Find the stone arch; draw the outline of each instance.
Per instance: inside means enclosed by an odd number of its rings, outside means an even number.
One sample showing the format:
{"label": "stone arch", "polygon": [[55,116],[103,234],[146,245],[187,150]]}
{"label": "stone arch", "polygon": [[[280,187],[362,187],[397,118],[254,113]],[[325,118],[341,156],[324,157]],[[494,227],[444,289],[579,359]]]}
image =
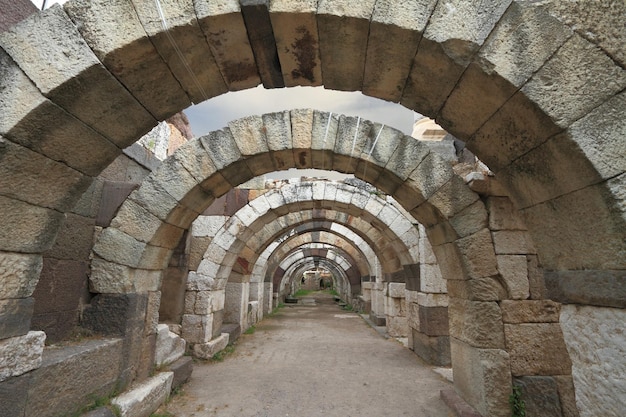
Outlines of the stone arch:
{"label": "stone arch", "polygon": [[[179,42],[190,42],[188,60],[194,73],[207,74],[201,67],[212,57],[227,76],[223,86],[201,88],[209,95],[258,83],[256,76],[268,86],[323,83],[327,88],[362,91],[383,98],[395,98],[404,105],[437,118],[441,124],[461,139],[506,182],[517,207],[521,208],[553,285],[562,289],[570,281],[589,281],[600,275],[602,290],[622,281],[624,266],[624,210],[621,197],[625,179],[621,149],[625,105],[624,84],[623,25],[604,25],[604,17],[620,18],[624,13],[622,3],[584,5],[495,1],[487,13],[467,1],[456,4],[456,13],[450,15],[442,2],[406,10],[402,1],[379,5],[369,2],[344,10],[341,1],[326,1],[315,7],[296,7],[275,3],[264,18],[276,35],[267,50],[256,43],[246,47],[248,34],[246,19],[254,16],[255,9],[241,9],[235,4],[224,10],[189,6],[177,14],[166,11]],[[153,11],[124,2],[74,2],[31,18],[0,37],[2,67],[2,134],[7,153],[19,161],[2,166],[8,173],[0,204],[4,228],[0,246],[4,263],[14,265],[10,278],[18,297],[28,297],[41,267],[41,252],[51,245],[65,210],[76,202],[90,181],[113,157],[156,122],[184,107],[199,96],[164,43],[165,33],[150,23]],[[289,59],[291,49],[278,48],[281,71],[261,59],[254,61],[252,51],[273,53],[275,45],[290,45],[297,38],[285,21],[301,22],[318,42],[312,55],[322,76],[295,76],[309,73]],[[211,25],[227,28],[244,49],[222,46],[202,30]],[[251,70],[243,80],[224,65],[233,59]],[[595,294],[592,304],[625,306],[613,293],[607,301]],[[111,17],[128,30],[108,31]],[[118,120],[129,120],[130,129],[119,130]],[[50,58],[30,60],[26,51]],[[42,165],[50,166],[45,175],[37,172]],[[340,30],[351,34],[347,37],[335,36]],[[20,163],[21,157],[37,163]],[[614,6],[618,12],[603,12]],[[615,36],[597,36],[605,31]]]}

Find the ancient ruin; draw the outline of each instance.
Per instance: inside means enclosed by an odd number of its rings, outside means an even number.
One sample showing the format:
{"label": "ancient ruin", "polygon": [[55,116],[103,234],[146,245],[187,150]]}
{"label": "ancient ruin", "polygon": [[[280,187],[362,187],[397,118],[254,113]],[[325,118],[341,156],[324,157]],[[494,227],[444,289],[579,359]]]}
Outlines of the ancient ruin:
{"label": "ancient ruin", "polygon": [[[430,364],[453,367],[454,395],[478,416],[512,417],[511,395],[518,386],[529,416],[619,416],[626,407],[626,337],[622,329],[626,318],[626,49],[626,6],[623,1],[537,1],[229,0],[72,0],[40,12],[22,2],[0,1],[0,416],[76,416],[104,397],[125,416],[149,416],[192,372],[192,358],[209,359],[292,295],[308,277],[320,286],[322,270],[341,300],[363,312],[391,336],[407,338],[410,350]],[[268,89],[299,86],[354,91],[399,104],[435,120],[445,133],[422,121],[414,138],[376,121],[313,109],[293,109],[224,121],[224,128],[192,137],[181,110],[225,93],[261,85]],[[264,175],[293,168],[312,168],[354,175],[341,181],[312,178],[265,182]]]}

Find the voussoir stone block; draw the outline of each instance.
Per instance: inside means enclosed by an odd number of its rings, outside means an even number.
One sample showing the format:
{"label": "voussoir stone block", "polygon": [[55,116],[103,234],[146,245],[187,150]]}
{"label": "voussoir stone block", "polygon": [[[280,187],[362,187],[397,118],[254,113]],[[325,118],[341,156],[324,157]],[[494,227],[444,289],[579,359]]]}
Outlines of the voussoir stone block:
{"label": "voussoir stone block", "polygon": [[504,331],[507,349],[511,359],[511,371],[514,376],[531,375],[571,375],[571,362],[563,338],[561,327],[558,323],[533,323],[531,324],[504,324]]}
{"label": "voussoir stone block", "polygon": [[172,74],[170,70],[144,30],[131,1],[89,0],[78,0],[64,6],[67,13],[75,23],[80,33],[99,59],[108,69],[157,120],[163,120],[184,108],[189,107],[190,101],[177,79]]}
{"label": "voussoir stone block", "polygon": [[90,288],[91,292],[104,293],[121,294],[146,291],[156,291],[159,287],[161,282],[162,274],[161,270],[150,271],[142,270],[96,258],[92,260],[90,280]]}
{"label": "voussoir stone block", "polygon": [[322,84],[322,69],[319,49],[320,45],[316,16],[318,0],[308,0],[295,2],[288,0],[275,0],[270,3],[269,11],[283,78],[285,86],[318,86]]}
{"label": "voussoir stone block", "polygon": [[457,245],[462,255],[462,261],[469,277],[478,278],[497,275],[496,257],[493,242],[489,230],[485,228],[467,237],[458,240]]}
{"label": "voussoir stone block", "polygon": [[5,380],[10,377],[20,375],[37,368],[41,365],[45,338],[45,333],[41,331],[30,331],[27,334],[6,339],[0,341],[0,382]]}
{"label": "voussoir stone block", "polygon": [[623,90],[626,85],[626,70],[619,66],[599,48],[586,40],[578,34],[574,34],[522,88],[522,91],[560,126],[565,127],[586,114],[615,94]]}
{"label": "voussoir stone block", "polygon": [[171,389],[173,378],[173,372],[161,372],[156,375],[138,384],[128,391],[119,396],[112,399],[112,404],[118,406],[121,412],[121,417],[149,417],[160,405],[164,403],[169,396]]}
{"label": "voussoir stone block", "polygon": [[340,117],[334,151],[333,162],[333,170],[335,170],[346,173],[355,171],[357,166],[359,157],[363,151],[366,140],[372,127],[372,123],[359,117],[352,117],[341,115]]}
{"label": "voussoir stone block", "polygon": [[497,255],[497,261],[499,273],[507,287],[510,299],[527,299],[530,295],[530,287],[528,278],[527,259],[525,255]]}
{"label": "voussoir stone block", "polygon": [[[146,132],[155,124],[155,120],[109,72],[99,61],[84,40],[62,7],[54,7],[33,15],[0,36],[0,43],[38,87],[48,98],[88,125],[121,148],[128,146],[140,135]],[[120,124],[118,120],[125,120],[129,123]]]}
{"label": "voussoir stone block", "polygon": [[476,301],[496,301],[506,299],[508,295],[507,290],[502,282],[496,277],[486,277],[482,278],[475,278],[467,280],[450,280],[446,282],[448,294],[452,297],[461,298]]}
{"label": "voussoir stone block", "polygon": [[[38,153],[10,141],[0,136],[0,175],[3,179],[3,185],[0,191],[4,195],[22,200],[37,205],[64,211],[69,210],[75,203],[75,195],[82,194],[91,184],[92,178],[81,173],[63,164],[45,157]],[[45,177],[40,175],[41,171],[46,172]]]}
{"label": "voussoir stone block", "polygon": [[100,256],[108,261],[117,263],[131,267],[137,267],[142,256],[147,247],[146,243],[140,241],[116,228],[110,227],[105,229],[100,233],[94,246],[93,251]]}
{"label": "voussoir stone block", "polygon": [[194,4],[198,21],[208,42],[216,62],[229,89],[233,91],[251,88],[258,85],[260,81],[259,75],[243,18],[239,1],[231,0],[216,2],[209,0],[195,0]]}
{"label": "voussoir stone block", "polygon": [[3,227],[0,231],[0,250],[11,252],[41,252],[50,248],[53,244],[64,218],[63,213],[53,210],[33,205],[6,197],[0,195],[0,217],[3,223]]}
{"label": "voussoir stone block", "polygon": [[395,102],[400,100],[409,73],[416,53],[421,34],[425,28],[436,2],[431,0],[425,0],[416,2],[405,3],[391,2],[377,2],[373,10],[367,47],[367,56],[365,65],[363,90],[364,94]]}
{"label": "voussoir stone block", "polygon": [[43,264],[41,255],[22,254],[16,253],[0,252],[0,299],[19,298],[25,298],[31,296],[36,287]]}
{"label": "voussoir stone block", "polygon": [[312,159],[312,165],[320,169],[325,169],[333,166],[333,150],[335,146],[339,122],[339,115],[331,113],[314,111],[313,120],[311,145]]}
{"label": "voussoir stone block", "polygon": [[323,58],[322,67],[324,86],[329,89],[345,91],[360,91],[363,83],[363,77],[370,24],[370,20],[373,12],[375,1],[371,0],[356,2],[345,0],[321,0],[318,5],[317,14],[317,21],[320,43],[320,53]]}
{"label": "voussoir stone block", "polygon": [[[139,19],[155,47],[166,62],[172,73],[194,103],[199,103],[226,92],[227,88],[197,20],[193,0],[161,0],[157,9],[151,1],[141,0],[132,0]],[[177,44],[175,49],[171,43]]]}

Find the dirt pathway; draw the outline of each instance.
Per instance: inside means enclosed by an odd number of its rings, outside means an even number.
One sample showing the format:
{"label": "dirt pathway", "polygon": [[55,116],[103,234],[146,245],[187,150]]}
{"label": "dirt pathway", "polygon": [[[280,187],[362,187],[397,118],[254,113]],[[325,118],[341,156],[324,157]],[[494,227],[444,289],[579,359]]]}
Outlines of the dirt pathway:
{"label": "dirt pathway", "polygon": [[448,417],[452,415],[439,398],[439,390],[451,385],[395,340],[383,338],[357,314],[340,310],[326,294],[314,294],[318,299],[315,305],[288,305],[257,325],[254,334],[244,335],[237,341],[235,351],[226,357],[223,362],[196,363],[190,382],[160,412],[168,412],[177,417],[233,416],[242,417],[276,417],[280,416],[319,417],[374,417],[389,416]]}

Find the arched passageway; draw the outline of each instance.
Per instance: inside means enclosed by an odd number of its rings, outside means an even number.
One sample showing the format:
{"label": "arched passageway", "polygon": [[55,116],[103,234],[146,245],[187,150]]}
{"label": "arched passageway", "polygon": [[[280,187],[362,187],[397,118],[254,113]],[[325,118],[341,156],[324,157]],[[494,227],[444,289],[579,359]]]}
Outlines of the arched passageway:
{"label": "arched passageway", "polygon": [[[597,400],[613,387],[609,370],[589,384],[583,374],[593,348],[572,329],[588,320],[623,316],[625,243],[623,142],[626,74],[622,49],[624,5],[618,1],[592,5],[496,1],[486,10],[470,2],[437,3],[411,8],[400,2],[364,2],[345,9],[342,1],[322,1],[315,6],[273,3],[270,9],[229,4],[222,10],[201,3],[186,2],[186,8],[164,8],[165,27],[147,2],[75,1],[41,13],[0,35],[2,170],[4,180],[0,189],[2,264],[6,266],[4,299],[27,305],[41,268],[41,253],[51,246],[65,213],[75,204],[97,174],[151,126],[195,101],[262,82],[267,87],[319,84],[331,89],[354,90],[396,102],[435,118],[492,169],[507,189],[529,228],[553,299],[585,308],[567,307],[569,343],[586,345],[574,355],[580,408],[593,414],[595,407],[619,407],[622,395],[611,406]],[[138,203],[171,193],[150,219],[160,233],[147,233],[148,241],[131,239],[126,243],[144,255],[115,265],[95,262],[96,270],[111,267],[125,280],[110,280],[112,293],[148,292],[158,288],[158,273],[171,248],[168,234],[179,235],[199,213],[196,198],[208,205],[210,198],[263,171],[259,163],[278,169],[294,166],[327,167],[355,174],[390,194],[425,225],[439,260],[445,256],[458,261],[441,264],[445,275],[484,279],[498,274],[494,256],[481,253],[492,243],[490,235],[459,220],[482,215],[478,198],[464,192],[453,175],[421,177],[417,174],[449,172],[436,167],[437,160],[385,128],[378,147],[369,154],[380,126],[331,118],[321,120],[304,111],[281,118],[254,119],[247,137],[232,123],[238,157],[223,153],[234,148],[211,148],[215,170],[199,175],[203,187],[182,195],[171,184],[167,190],[152,190],[150,180],[129,200]],[[484,414],[504,414],[506,383],[499,396],[482,384],[456,385],[464,397]],[[504,351],[504,337],[493,344],[456,335],[458,358],[488,358],[506,362],[506,355],[491,356],[493,349]],[[256,140],[289,123],[291,144]],[[518,330],[531,328],[543,336],[543,326],[506,325],[507,340],[525,342]],[[21,329],[4,335],[6,340],[21,337],[41,347],[44,338]],[[411,173],[394,164],[399,154],[410,155],[419,163]],[[275,36],[260,42],[253,19],[262,19]],[[306,132],[322,129],[326,120],[331,120],[332,153],[328,137],[317,131],[309,144]],[[486,317],[474,309],[489,301],[473,300],[462,307],[465,313]],[[305,32],[313,38],[308,50],[292,49]],[[169,38],[185,46],[184,62],[173,52]],[[8,376],[39,366],[37,359],[26,366],[8,370]],[[603,338],[603,343],[620,352],[619,344]],[[267,153],[249,146],[267,142]],[[126,30],[109,30],[111,20]],[[482,368],[479,380],[488,381]],[[234,159],[250,156],[244,164]],[[302,26],[304,33],[288,22]]]}

